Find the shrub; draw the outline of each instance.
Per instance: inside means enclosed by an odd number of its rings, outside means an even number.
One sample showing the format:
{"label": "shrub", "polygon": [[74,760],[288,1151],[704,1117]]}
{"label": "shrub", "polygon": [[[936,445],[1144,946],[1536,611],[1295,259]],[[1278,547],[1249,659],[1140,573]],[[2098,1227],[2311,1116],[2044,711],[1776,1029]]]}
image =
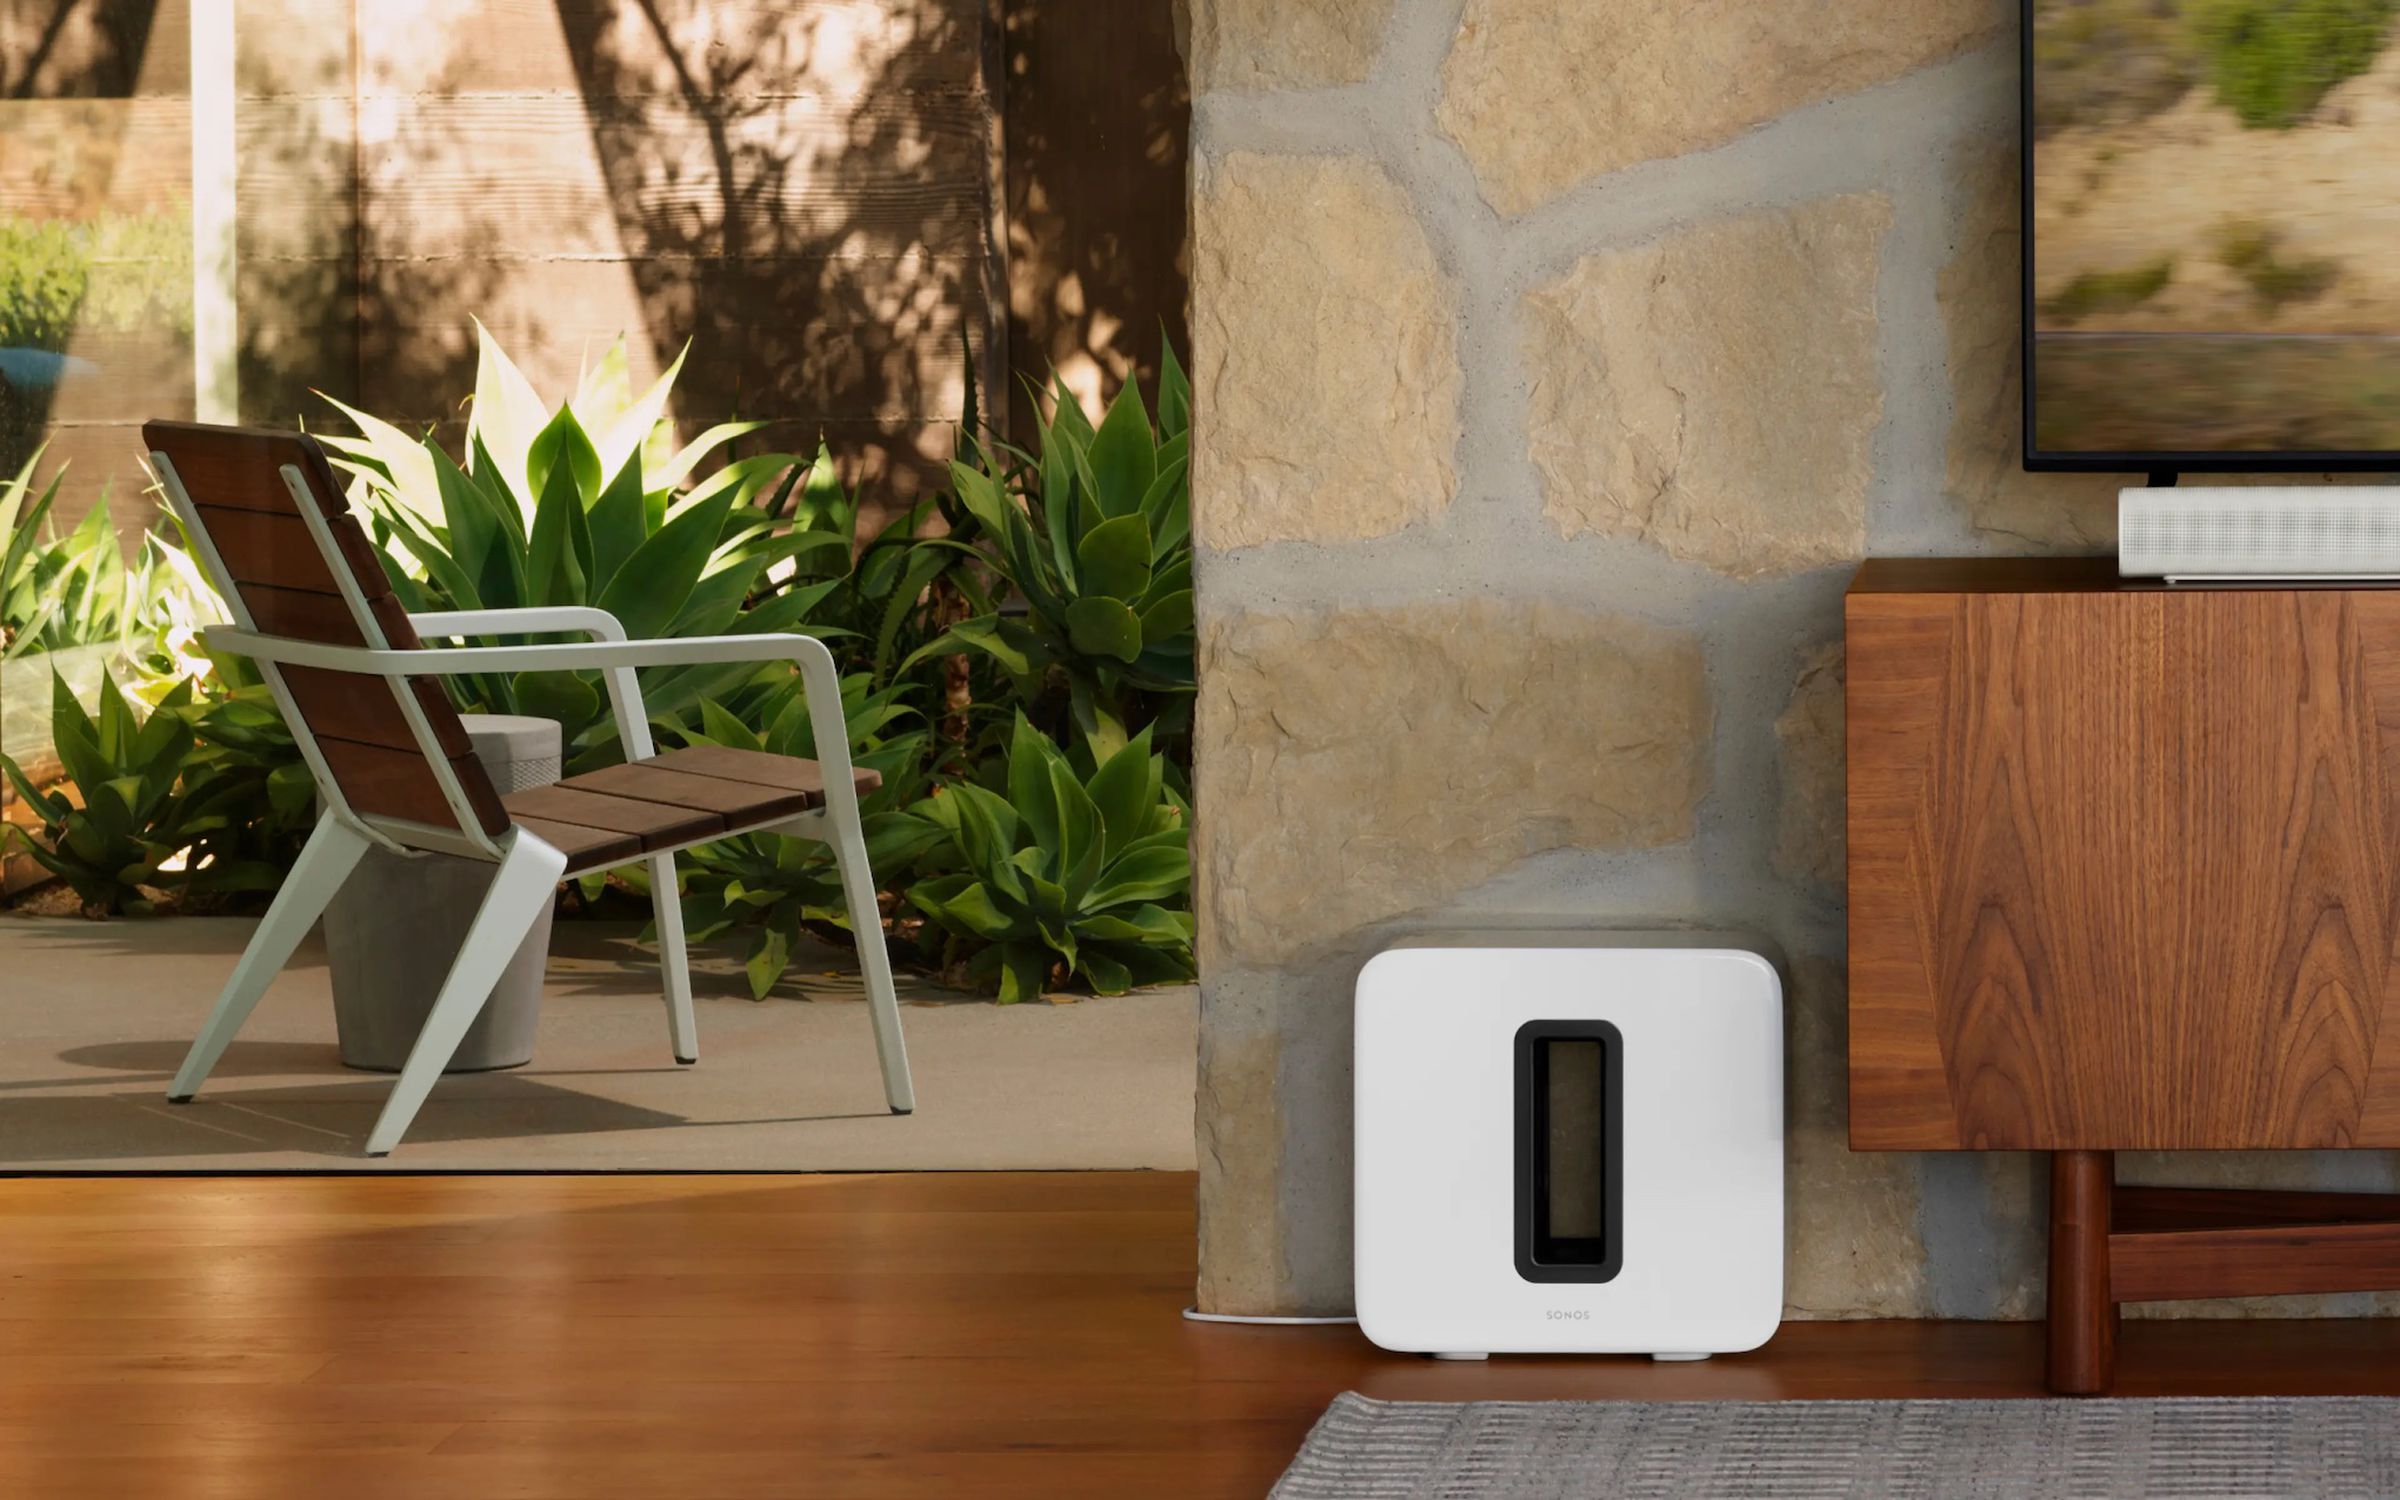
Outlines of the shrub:
{"label": "shrub", "polygon": [[2339,264],[2326,259],[2286,262],[2277,255],[2280,236],[2272,227],[2252,221],[2230,221],[2219,231],[2219,261],[2245,279],[2260,310],[2271,315],[2290,302],[2308,300],[2323,294],[2339,276]]}
{"label": "shrub", "polygon": [[967,972],[996,986],[1002,1004],[1037,997],[1055,983],[1080,977],[1102,994],[1121,993],[1133,985],[1189,980],[1194,975],[1187,809],[1164,784],[1164,766],[1144,729],[1087,777],[1076,774],[1061,751],[1020,714],[1016,718],[1001,792],[969,782],[948,786],[913,811],[943,832],[962,869],[915,883],[907,899],[968,948]]}
{"label": "shrub", "polygon": [[[97,712],[86,714],[63,679],[54,676],[53,727],[56,751],[81,799],[80,804],[59,788],[37,788],[14,760],[0,753],[0,769],[41,822],[40,838],[8,826],[36,862],[64,880],[93,915],[152,910],[151,890],[168,889],[215,893],[273,890],[297,849],[274,847],[278,827],[288,828],[307,808],[307,777],[287,775],[271,790],[272,770],[260,771],[255,787],[246,779],[260,764],[242,748],[209,754],[195,725],[192,682],[178,682],[146,717],[139,717],[112,678],[103,678]],[[254,857],[271,848],[276,858]]]}
{"label": "shrub", "polygon": [[[847,931],[849,924],[840,878],[828,844],[762,831],[700,846],[683,855],[679,865],[693,941],[739,928],[753,929],[745,964],[753,998],[763,998],[782,975],[803,927]],[[842,679],[843,709],[854,765],[881,773],[882,785],[861,799],[862,830],[872,870],[888,889],[905,890],[919,855],[940,841],[940,831],[902,810],[926,793],[928,733],[905,702],[906,688],[873,689],[868,675],[857,672]],[[788,679],[739,716],[711,700],[703,703],[700,724],[681,729],[686,744],[706,743],[814,758],[816,747],[801,685],[796,677]]]}
{"label": "shrub", "polygon": [[1163,747],[1179,748],[1188,736],[1194,677],[1192,554],[1188,473],[1190,388],[1170,348],[1163,354],[1156,430],[1137,386],[1129,381],[1095,430],[1063,383],[1056,387],[1038,455],[992,446],[980,467],[954,461],[950,468],[960,501],[982,527],[985,560],[1025,609],[992,608],[958,624],[917,653],[920,658],[963,649],[982,653],[1008,673],[1019,701],[1056,739],[1076,736],[1090,765],[1114,756],[1135,729],[1149,727]]}
{"label": "shrub", "polygon": [[104,494],[73,530],[60,537],[50,515],[64,476],[63,466],[36,492],[35,476],[42,454],[37,450],[15,475],[0,481],[0,659],[91,645],[117,645],[145,696],[155,696],[172,678],[188,674],[191,625],[224,616],[187,552],[165,534],[152,533],[131,565],[125,563]]}
{"label": "shrub", "polygon": [[178,214],[102,215],[85,221],[0,216],[0,347],[62,351],[77,327],[112,333],[161,327],[180,337],[191,333],[192,250],[189,218]]}
{"label": "shrub", "polygon": [[2122,271],[2086,273],[2075,278],[2067,286],[2040,303],[2039,310],[2045,319],[2069,326],[2092,314],[2128,310],[2162,291],[2171,282],[2175,265],[2172,257],[2162,257],[2141,266]]}
{"label": "shrub", "polygon": [[2383,48],[2397,0],[2198,0],[2189,17],[2206,55],[2219,98],[2250,128],[2287,128],[2304,118],[2334,86],[2366,69]]}

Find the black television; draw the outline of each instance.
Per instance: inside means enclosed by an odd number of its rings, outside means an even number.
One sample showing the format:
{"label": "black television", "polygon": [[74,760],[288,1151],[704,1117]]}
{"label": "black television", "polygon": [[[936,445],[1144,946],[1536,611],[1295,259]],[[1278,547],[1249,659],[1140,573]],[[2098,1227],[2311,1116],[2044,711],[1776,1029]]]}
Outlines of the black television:
{"label": "black television", "polygon": [[2024,465],[2030,470],[2175,471],[2400,471],[2400,0],[2022,0]]}

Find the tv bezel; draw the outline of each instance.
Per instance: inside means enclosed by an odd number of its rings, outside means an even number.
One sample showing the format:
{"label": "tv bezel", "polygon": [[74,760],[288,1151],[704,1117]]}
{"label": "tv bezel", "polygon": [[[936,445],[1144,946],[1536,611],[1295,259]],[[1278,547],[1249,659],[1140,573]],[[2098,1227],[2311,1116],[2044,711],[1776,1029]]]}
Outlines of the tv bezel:
{"label": "tv bezel", "polygon": [[2306,450],[2045,452],[2035,447],[2035,383],[2033,36],[2035,0],[2020,0],[2019,93],[2020,195],[2020,308],[2021,464],[2027,472],[2268,473],[2305,472],[2400,472],[2400,449],[2335,452]]}

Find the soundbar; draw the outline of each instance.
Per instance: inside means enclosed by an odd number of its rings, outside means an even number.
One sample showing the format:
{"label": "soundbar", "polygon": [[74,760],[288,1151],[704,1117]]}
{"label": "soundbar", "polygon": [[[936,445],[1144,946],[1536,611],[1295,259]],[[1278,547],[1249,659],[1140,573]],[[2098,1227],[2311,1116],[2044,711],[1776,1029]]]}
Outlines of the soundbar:
{"label": "soundbar", "polygon": [[2325,581],[2400,578],[2400,487],[2129,487],[2119,491],[2119,576],[2188,581]]}

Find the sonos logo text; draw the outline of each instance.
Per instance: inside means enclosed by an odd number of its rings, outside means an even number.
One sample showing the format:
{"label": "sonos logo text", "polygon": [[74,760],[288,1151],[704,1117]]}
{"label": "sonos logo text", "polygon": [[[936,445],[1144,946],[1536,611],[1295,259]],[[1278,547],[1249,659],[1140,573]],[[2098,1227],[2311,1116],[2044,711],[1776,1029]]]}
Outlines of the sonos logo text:
{"label": "sonos logo text", "polygon": [[1545,1315],[1548,1321],[1587,1321],[1591,1314],[1588,1309],[1548,1309]]}

